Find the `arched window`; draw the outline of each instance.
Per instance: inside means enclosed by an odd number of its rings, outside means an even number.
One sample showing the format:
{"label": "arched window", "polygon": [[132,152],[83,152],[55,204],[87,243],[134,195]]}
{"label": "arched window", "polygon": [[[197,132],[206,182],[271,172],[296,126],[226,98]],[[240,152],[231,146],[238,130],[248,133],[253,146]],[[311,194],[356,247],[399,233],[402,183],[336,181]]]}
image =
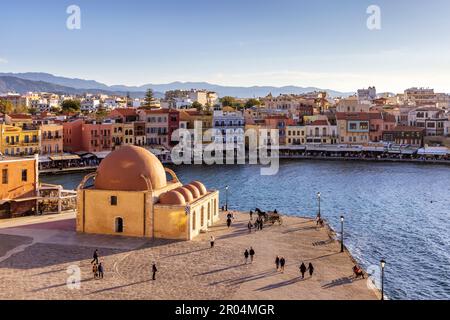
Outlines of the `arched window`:
{"label": "arched window", "polygon": [[196,211],[193,211],[192,216],[192,230],[196,230]]}
{"label": "arched window", "polygon": [[118,216],[115,220],[115,232],[118,233],[122,233],[123,231],[123,218],[119,217]]}
{"label": "arched window", "polygon": [[217,215],[217,203],[216,199],[214,199],[214,203],[213,208],[214,215]]}

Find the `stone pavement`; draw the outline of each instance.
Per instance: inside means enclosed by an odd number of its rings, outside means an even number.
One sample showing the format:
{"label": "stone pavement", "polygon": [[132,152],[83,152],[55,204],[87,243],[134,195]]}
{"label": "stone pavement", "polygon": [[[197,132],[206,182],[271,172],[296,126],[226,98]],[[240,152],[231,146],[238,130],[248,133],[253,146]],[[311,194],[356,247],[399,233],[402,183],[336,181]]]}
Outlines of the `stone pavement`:
{"label": "stone pavement", "polygon": [[[46,217],[36,217],[11,221],[0,221],[0,299],[200,299],[364,299],[378,299],[377,293],[368,289],[365,280],[354,281],[351,276],[353,263],[348,253],[339,253],[339,244],[330,238],[326,228],[316,228],[314,220],[292,217],[284,217],[283,226],[274,225],[249,234],[247,228],[248,214],[235,213],[235,220],[229,230],[223,222],[225,217],[207,233],[190,242],[142,239],[95,235],[75,234],[73,215]],[[95,248],[99,248],[100,260],[105,266],[105,279],[93,280],[90,261]],[[81,277],[80,289],[70,290],[67,285],[68,267],[80,267]],[[301,261],[314,263],[315,272],[312,278],[300,279],[298,269]],[[284,274],[275,270],[274,259],[277,254],[286,258],[287,264]],[[256,250],[254,264],[244,264],[243,251],[251,246]],[[159,270],[156,281],[151,281],[151,265],[154,260]],[[215,235],[216,245],[212,250],[209,246],[209,237]]]}

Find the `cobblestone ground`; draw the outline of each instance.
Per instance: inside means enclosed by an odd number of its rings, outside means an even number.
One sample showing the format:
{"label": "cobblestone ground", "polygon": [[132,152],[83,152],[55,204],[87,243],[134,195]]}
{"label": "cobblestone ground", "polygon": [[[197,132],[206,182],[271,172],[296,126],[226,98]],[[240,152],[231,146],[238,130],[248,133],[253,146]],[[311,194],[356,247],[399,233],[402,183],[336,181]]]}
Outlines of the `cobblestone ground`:
{"label": "cobblestone ground", "polygon": [[[160,240],[154,241],[131,238],[122,238],[93,235],[78,235],[69,229],[74,220],[39,223],[17,226],[0,227],[0,299],[201,299],[210,300],[227,299],[377,299],[376,294],[367,288],[363,281],[353,281],[350,276],[353,263],[347,254],[337,254],[338,245],[331,240],[324,229],[317,230],[314,222],[304,219],[286,217],[283,226],[274,226],[249,234],[247,229],[248,215],[236,214],[236,218],[230,230],[222,222],[211,228],[209,233],[203,234],[192,242],[180,242]],[[93,280],[91,258],[95,248],[99,248],[100,260],[105,266],[105,277],[101,280]],[[313,279],[301,280],[298,274],[298,263],[304,259],[314,262],[317,272]],[[79,267],[81,274],[80,288],[71,290],[67,285],[69,267]],[[276,254],[284,255],[288,261],[285,273],[275,271],[273,260]],[[244,264],[243,251],[252,245],[257,253],[253,264]],[[156,282],[151,280],[151,263],[156,262],[158,269]],[[209,239],[212,233],[216,239],[216,246],[210,249]]]}

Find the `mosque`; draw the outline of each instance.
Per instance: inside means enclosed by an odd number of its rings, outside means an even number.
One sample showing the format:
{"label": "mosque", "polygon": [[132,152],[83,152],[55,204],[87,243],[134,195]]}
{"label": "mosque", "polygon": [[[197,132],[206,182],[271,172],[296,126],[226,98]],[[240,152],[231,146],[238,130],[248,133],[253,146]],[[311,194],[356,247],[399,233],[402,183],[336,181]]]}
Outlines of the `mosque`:
{"label": "mosque", "polygon": [[219,220],[219,192],[207,189],[201,182],[195,181],[183,186],[173,171],[164,167],[157,157],[147,150],[136,146],[125,146],[110,153],[101,163],[97,171],[86,176],[77,188],[77,211],[76,228],[78,232],[85,233],[184,240],[191,240]]}

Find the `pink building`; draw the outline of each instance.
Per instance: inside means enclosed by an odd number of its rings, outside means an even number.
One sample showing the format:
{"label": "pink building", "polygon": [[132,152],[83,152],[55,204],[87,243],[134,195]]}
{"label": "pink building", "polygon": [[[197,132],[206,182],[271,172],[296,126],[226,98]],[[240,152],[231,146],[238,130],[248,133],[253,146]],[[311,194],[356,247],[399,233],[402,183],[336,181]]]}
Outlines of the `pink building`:
{"label": "pink building", "polygon": [[79,119],[74,121],[65,123],[63,124],[64,144],[64,151],[71,152],[83,151],[92,152],[111,151],[112,143],[112,124],[101,124],[94,122],[88,123],[83,120]]}

